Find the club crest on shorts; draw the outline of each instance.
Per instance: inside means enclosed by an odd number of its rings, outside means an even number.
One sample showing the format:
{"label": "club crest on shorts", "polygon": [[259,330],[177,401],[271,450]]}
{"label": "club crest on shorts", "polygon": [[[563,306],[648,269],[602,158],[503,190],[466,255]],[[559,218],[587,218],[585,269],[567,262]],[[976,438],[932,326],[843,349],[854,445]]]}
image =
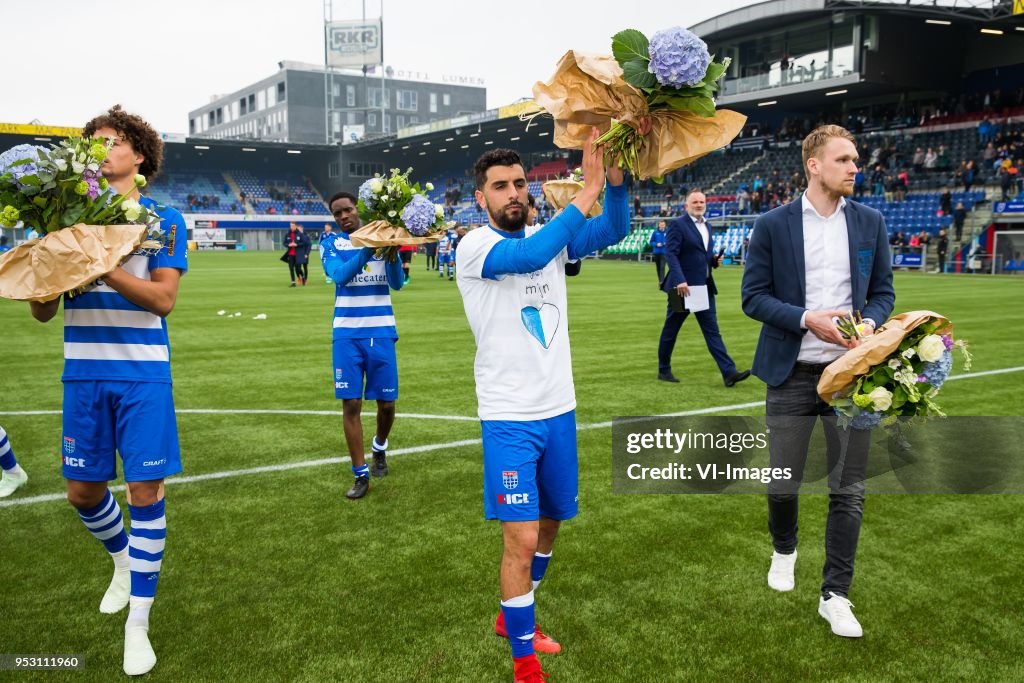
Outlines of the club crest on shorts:
{"label": "club crest on shorts", "polygon": [[343,372],[341,368],[336,368],[335,371],[335,379],[337,380],[341,380]]}
{"label": "club crest on shorts", "polygon": [[502,471],[502,481],[505,488],[513,491],[518,485],[518,471]]}
{"label": "club crest on shorts", "polygon": [[65,453],[69,454],[73,454],[75,451],[75,439],[71,437],[65,436],[63,439],[63,449]]}

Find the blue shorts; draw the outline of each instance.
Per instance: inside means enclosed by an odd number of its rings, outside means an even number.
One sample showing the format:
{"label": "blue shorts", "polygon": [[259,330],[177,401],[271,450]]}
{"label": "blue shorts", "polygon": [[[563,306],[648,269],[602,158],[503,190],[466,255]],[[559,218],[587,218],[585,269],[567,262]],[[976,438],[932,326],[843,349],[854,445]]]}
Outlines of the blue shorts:
{"label": "blue shorts", "polygon": [[[337,399],[353,399],[364,398],[368,400],[395,401],[398,397],[398,373],[394,338],[373,338],[371,339],[338,339],[333,341],[333,359],[335,394]],[[365,396],[363,391],[364,385],[365,376]]]}
{"label": "blue shorts", "polygon": [[117,478],[116,451],[121,457],[126,482],[159,480],[182,471],[171,384],[154,382],[108,381],[68,381],[64,383],[63,402],[62,474],[66,479],[78,481],[109,481]]}
{"label": "blue shorts", "polygon": [[447,254],[438,254],[437,261],[439,266],[446,265],[455,262],[451,259],[451,255],[446,253]]}
{"label": "blue shorts", "polygon": [[484,459],[484,508],[486,518],[504,521],[532,521],[544,517],[564,521],[577,515],[578,509],[578,471],[575,410],[548,419],[533,421],[481,421]]}

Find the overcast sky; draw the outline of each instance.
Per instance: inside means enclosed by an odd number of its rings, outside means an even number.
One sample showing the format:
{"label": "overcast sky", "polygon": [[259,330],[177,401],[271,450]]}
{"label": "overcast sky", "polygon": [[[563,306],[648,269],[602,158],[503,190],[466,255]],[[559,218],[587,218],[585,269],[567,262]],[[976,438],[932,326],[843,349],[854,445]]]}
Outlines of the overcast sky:
{"label": "overcast sky", "polygon": [[[161,131],[183,133],[188,131],[188,111],[208,102],[211,95],[231,92],[275,73],[280,60],[323,63],[323,0],[146,0],[135,2],[104,0],[0,0],[0,24],[6,58],[4,95],[0,99],[0,123],[28,123],[36,120],[45,125],[78,126],[116,101],[141,114]],[[610,52],[610,36],[624,28],[636,28],[648,34],[673,25],[688,26],[752,2],[736,0],[656,0],[612,2],[607,0],[492,2],[485,0],[384,0],[384,62],[396,69],[485,78],[488,109],[531,96],[533,82],[549,78],[559,57],[568,49]],[[362,18],[362,0],[334,0],[334,19]],[[378,14],[381,0],[367,0],[367,17]]]}

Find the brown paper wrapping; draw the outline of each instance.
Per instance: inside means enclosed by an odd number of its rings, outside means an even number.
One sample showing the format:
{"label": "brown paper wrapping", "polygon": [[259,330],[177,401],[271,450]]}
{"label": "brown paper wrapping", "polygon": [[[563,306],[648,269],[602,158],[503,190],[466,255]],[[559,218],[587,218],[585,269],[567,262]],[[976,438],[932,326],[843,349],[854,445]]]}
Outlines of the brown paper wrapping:
{"label": "brown paper wrapping", "polygon": [[657,109],[650,113],[643,93],[624,81],[622,69],[613,57],[569,50],[559,61],[555,74],[547,83],[537,82],[533,88],[535,102],[555,119],[554,143],[560,148],[581,149],[594,126],[603,134],[609,129],[613,119],[638,129],[641,117],[651,115],[652,129],[640,151],[638,174],[640,178],[660,177],[728,144],[738,135],[746,121],[745,115],[728,110],[717,110],[713,117],[704,117],[688,112]]}
{"label": "brown paper wrapping", "polygon": [[377,248],[399,246],[419,245],[439,241],[444,233],[440,232],[422,237],[413,236],[405,228],[393,225],[385,221],[374,221],[363,226],[349,235],[350,242],[355,246]]}
{"label": "brown paper wrapping", "polygon": [[[584,187],[582,182],[570,179],[559,179],[545,182],[542,187],[543,193],[548,204],[558,211],[565,209],[575,198]],[[603,213],[602,203],[598,200],[587,214],[588,218],[599,216]]]}
{"label": "brown paper wrapping", "polygon": [[819,396],[825,401],[830,401],[838,395],[844,395],[852,388],[858,377],[867,373],[873,367],[885,361],[898,347],[909,333],[931,319],[937,319],[941,323],[935,334],[952,334],[953,325],[947,318],[935,312],[924,310],[903,313],[893,316],[872,335],[866,338],[856,347],[850,350],[826,367],[821,376],[817,388]]}
{"label": "brown paper wrapping", "polygon": [[149,227],[141,224],[115,225],[104,226],[77,224],[70,227],[48,233],[40,239],[32,240],[16,247],[0,257],[0,297],[16,300],[45,302],[56,298],[65,292],[80,288],[113,270],[143,242]]}

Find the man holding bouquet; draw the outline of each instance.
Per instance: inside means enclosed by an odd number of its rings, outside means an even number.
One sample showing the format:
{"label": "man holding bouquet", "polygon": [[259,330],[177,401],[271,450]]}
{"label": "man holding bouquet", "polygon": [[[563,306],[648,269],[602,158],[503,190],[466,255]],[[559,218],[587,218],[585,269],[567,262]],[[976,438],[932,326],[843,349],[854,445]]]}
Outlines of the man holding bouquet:
{"label": "man holding bouquet", "polygon": [[[333,240],[326,239],[321,242],[324,271],[336,284],[333,329],[333,366],[336,398],[343,400],[343,420],[345,436],[355,480],[346,497],[353,500],[364,497],[369,489],[370,475],[383,478],[388,472],[386,457],[389,434],[395,419],[395,405],[398,395],[398,377],[395,345],[398,338],[389,289],[400,290],[405,282],[400,259],[386,261],[368,247],[355,247],[348,236],[361,227],[357,196],[341,191],[329,199],[329,207],[341,231]],[[366,465],[361,420],[362,399],[377,400],[377,428],[372,443],[373,469]]]}
{"label": "man holding bouquet", "polygon": [[792,482],[773,481],[768,487],[769,526],[774,548],[767,584],[777,591],[793,590],[797,539],[798,490],[816,417],[820,417],[825,429],[830,497],[825,536],[825,562],[818,610],[836,635],[859,638],[863,633],[848,598],[863,511],[864,489],[870,431],[838,428],[835,410],[818,396],[816,388],[823,369],[858,342],[842,336],[833,319],[859,310],[864,315],[863,335],[868,335],[891,314],[895,300],[886,227],[878,211],[845,199],[853,193],[858,157],[854,136],[840,126],[826,125],[813,130],[803,142],[802,153],[808,188],[800,199],[758,217],[750,240],[742,285],[742,303],[745,314],[763,323],[751,372],[767,383],[766,421],[771,433],[769,452],[772,467],[792,467]]}
{"label": "man holding bouquet", "polygon": [[[511,640],[516,681],[541,682],[544,676],[534,651],[557,653],[561,645],[537,629],[534,617],[534,591],[544,575],[561,522],[578,514],[578,479],[574,389],[569,345],[564,264],[619,241],[629,232],[629,207],[621,169],[614,165],[605,171],[602,152],[595,150],[596,130],[583,147],[583,168],[587,182],[572,204],[544,227],[528,226],[527,178],[520,158],[513,150],[495,149],[481,156],[475,164],[476,198],[491,224],[468,233],[461,242],[457,278],[467,317],[476,341],[475,378],[483,440],[485,516],[501,521],[504,547],[500,571],[501,611],[494,629]],[[588,221],[585,217],[599,197],[607,175],[606,198],[602,215]]]}
{"label": "man holding bouquet", "polygon": [[[149,615],[155,596],[167,534],[163,479],[182,470],[172,393],[167,318],[175,306],[181,275],[188,271],[184,238],[186,226],[180,213],[139,194],[139,188],[160,171],[164,148],[159,134],[143,119],[116,106],[85,124],[83,136],[114,141],[100,171],[113,189],[159,214],[166,242],[156,255],[135,254],[74,297],[64,295],[65,348],[62,458],[68,501],[76,508],[85,526],[112,556],[115,574],[99,606],[102,613],[115,613],[130,606],[125,628],[123,668],[127,675],[141,675],[151,670],[157,661],[148,637]],[[108,481],[117,478],[115,451],[121,455],[131,523],[130,533],[126,532],[120,507],[108,488]],[[45,303],[31,302],[32,315],[43,323],[55,317],[60,298]]]}

